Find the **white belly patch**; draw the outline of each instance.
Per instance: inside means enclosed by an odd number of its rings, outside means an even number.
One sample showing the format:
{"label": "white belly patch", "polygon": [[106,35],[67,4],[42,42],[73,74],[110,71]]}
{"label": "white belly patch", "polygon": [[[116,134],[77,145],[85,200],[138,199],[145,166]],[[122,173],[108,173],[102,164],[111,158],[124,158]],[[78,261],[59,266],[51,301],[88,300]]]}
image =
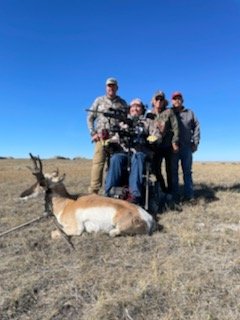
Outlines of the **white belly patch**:
{"label": "white belly patch", "polygon": [[79,209],[76,212],[76,217],[79,224],[84,226],[84,229],[88,232],[105,232],[107,233],[114,228],[113,221],[114,216],[116,212],[116,209],[112,207],[106,207],[108,206],[104,207],[95,207],[91,208]]}

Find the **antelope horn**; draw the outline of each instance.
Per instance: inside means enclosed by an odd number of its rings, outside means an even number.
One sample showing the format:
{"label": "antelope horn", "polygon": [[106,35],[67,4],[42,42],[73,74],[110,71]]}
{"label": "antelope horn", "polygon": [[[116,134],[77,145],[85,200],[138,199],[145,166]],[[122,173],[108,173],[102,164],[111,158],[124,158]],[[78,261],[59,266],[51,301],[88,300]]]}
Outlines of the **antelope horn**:
{"label": "antelope horn", "polygon": [[33,162],[34,167],[34,171],[38,172],[41,171],[42,167],[41,169],[42,165],[40,168],[38,168],[37,163],[38,158],[40,161],[39,157],[37,157],[33,156],[30,152],[29,154]]}
{"label": "antelope horn", "polygon": [[33,156],[30,152],[29,154],[33,162],[34,166],[33,170],[32,168],[31,170],[33,174],[34,175],[35,175],[38,181],[39,182],[43,180],[44,178],[45,180],[44,175],[42,171],[42,163],[38,155],[38,157]]}

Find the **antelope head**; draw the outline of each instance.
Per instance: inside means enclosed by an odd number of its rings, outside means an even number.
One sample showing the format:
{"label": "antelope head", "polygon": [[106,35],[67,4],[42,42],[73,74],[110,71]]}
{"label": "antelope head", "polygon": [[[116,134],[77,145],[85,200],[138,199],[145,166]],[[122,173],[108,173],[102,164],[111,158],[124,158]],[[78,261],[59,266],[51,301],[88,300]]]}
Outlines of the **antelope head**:
{"label": "antelope head", "polygon": [[65,174],[61,176],[59,176],[59,170],[57,169],[50,174],[48,173],[43,174],[43,167],[41,159],[39,157],[33,156],[30,152],[29,156],[30,155],[33,165],[33,167],[28,167],[37,180],[33,185],[21,193],[20,198],[28,199],[28,198],[37,196],[42,193],[48,189],[52,189],[53,187],[57,185],[61,185],[65,177]]}

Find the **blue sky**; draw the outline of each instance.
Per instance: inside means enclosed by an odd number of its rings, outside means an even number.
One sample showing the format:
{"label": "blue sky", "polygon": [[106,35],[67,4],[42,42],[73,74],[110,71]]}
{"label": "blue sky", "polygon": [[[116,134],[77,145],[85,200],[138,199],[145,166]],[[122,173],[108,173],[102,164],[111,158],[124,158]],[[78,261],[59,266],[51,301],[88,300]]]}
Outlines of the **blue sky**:
{"label": "blue sky", "polygon": [[86,125],[86,110],[96,97],[105,94],[105,79],[112,76],[119,80],[119,95],[129,102],[137,96],[150,106],[151,97],[157,89],[163,90],[169,99],[173,91],[180,90],[184,94],[185,106],[191,108],[197,116],[201,125],[201,144],[193,159],[200,161],[240,161],[239,125],[240,109],[238,98],[240,91],[240,24],[240,0],[123,0],[119,1],[101,0],[84,1],[70,0],[0,0],[0,7],[0,156],[9,156],[24,158],[31,152],[45,158],[59,155],[70,157],[80,156],[92,158],[93,148]]}

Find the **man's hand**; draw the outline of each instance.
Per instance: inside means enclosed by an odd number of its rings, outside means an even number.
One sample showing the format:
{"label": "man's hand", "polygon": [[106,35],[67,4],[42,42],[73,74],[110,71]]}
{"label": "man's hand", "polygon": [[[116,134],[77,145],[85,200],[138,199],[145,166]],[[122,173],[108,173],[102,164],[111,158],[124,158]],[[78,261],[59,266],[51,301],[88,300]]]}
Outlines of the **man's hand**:
{"label": "man's hand", "polygon": [[198,146],[193,143],[192,144],[191,146],[192,150],[193,153],[197,151]]}
{"label": "man's hand", "polygon": [[98,133],[95,133],[92,137],[92,142],[95,142],[100,141],[100,137]]}
{"label": "man's hand", "polygon": [[172,145],[173,153],[177,153],[179,151],[179,147],[178,144],[174,143],[172,143]]}

